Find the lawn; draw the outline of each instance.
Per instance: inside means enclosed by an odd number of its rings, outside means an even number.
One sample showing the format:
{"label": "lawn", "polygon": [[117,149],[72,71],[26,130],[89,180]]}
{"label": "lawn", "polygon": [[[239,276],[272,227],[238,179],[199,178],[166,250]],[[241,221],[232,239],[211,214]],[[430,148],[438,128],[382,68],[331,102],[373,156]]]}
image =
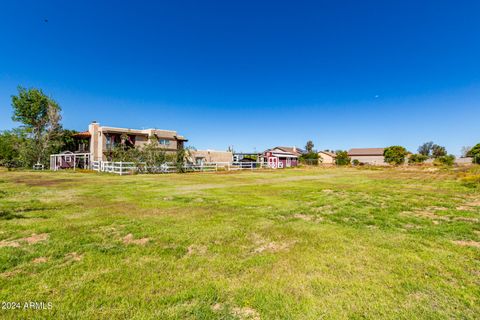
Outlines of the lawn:
{"label": "lawn", "polygon": [[[463,184],[452,171],[424,169],[376,169],[332,168],[328,169],[291,169],[257,172],[116,176],[107,174],[62,172],[0,172],[0,318],[171,319],[334,319],[351,318],[424,319],[479,318],[480,311],[480,191]],[[51,302],[51,310],[24,309],[23,302]],[[20,302],[21,309],[6,310],[7,302]]]}

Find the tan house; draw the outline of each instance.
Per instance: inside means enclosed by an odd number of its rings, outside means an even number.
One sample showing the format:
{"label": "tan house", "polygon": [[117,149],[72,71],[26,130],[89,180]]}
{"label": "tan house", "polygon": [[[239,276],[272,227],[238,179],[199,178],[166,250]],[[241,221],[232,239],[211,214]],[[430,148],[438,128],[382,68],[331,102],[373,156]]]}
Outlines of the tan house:
{"label": "tan house", "polygon": [[389,165],[384,162],[384,155],[383,157],[384,148],[353,148],[348,151],[348,155],[351,159],[351,161],[357,160],[361,163],[372,165]]}
{"label": "tan house", "polygon": [[159,146],[163,148],[166,152],[174,152],[184,147],[184,142],[188,141],[185,137],[178,135],[176,131],[156,129],[137,129],[121,128],[102,126],[98,122],[93,122],[88,126],[88,131],[77,133],[74,137],[85,142],[85,144],[80,144],[80,151],[85,151],[89,149],[93,161],[106,160],[109,152],[116,146],[122,143],[134,147],[140,147],[151,141],[150,137],[155,137],[158,142]]}
{"label": "tan house", "polygon": [[233,159],[233,153],[229,151],[204,150],[192,150],[188,153],[190,153],[190,161],[195,164],[200,165],[205,163],[220,162],[225,162],[232,163]]}
{"label": "tan house", "polygon": [[320,159],[319,164],[326,165],[331,165],[335,164],[336,156],[336,154],[332,152],[326,151],[319,151],[318,153],[319,161]]}

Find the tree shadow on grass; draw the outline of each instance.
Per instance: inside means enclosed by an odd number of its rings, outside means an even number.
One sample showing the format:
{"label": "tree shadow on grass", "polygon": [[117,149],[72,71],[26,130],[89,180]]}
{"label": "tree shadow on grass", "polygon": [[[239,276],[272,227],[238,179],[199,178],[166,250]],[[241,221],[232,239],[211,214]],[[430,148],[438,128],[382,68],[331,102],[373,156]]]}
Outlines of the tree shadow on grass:
{"label": "tree shadow on grass", "polygon": [[23,219],[28,218],[24,216],[24,215],[16,213],[10,210],[0,210],[0,220],[6,220],[19,219]]}

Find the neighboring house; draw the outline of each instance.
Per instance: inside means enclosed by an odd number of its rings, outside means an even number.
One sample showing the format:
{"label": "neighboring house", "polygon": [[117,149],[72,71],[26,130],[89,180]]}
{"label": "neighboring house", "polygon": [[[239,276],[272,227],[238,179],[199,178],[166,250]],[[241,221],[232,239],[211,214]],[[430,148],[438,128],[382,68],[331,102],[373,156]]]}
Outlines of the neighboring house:
{"label": "neighboring house", "polygon": [[275,148],[267,150],[263,153],[262,158],[263,162],[267,163],[269,167],[274,168],[279,168],[294,167],[298,165],[298,159],[299,155],[296,153],[286,151],[281,147],[275,147]]}
{"label": "neighboring house", "polygon": [[232,152],[228,151],[205,150],[192,150],[188,153],[190,153],[190,161],[198,165],[204,164],[205,163],[220,162],[227,163],[225,162],[231,163],[233,160],[233,156]]}
{"label": "neighboring house", "polygon": [[348,155],[351,159],[351,161],[356,160],[360,162],[365,164],[376,165],[388,165],[384,161],[384,155],[383,157],[384,148],[353,148],[348,151]]}
{"label": "neighboring house", "polygon": [[185,137],[178,135],[176,131],[153,129],[144,129],[140,130],[136,129],[121,128],[102,126],[96,122],[92,122],[89,126],[88,131],[78,133],[73,137],[82,142],[79,145],[79,151],[85,152],[89,150],[93,161],[107,160],[109,154],[112,149],[122,143],[132,147],[140,147],[150,142],[150,137],[155,137],[160,147],[167,152],[175,152],[184,147],[184,142],[188,141]]}
{"label": "neighboring house", "polygon": [[318,152],[319,160],[319,164],[328,165],[335,164],[336,156],[336,154],[332,152],[326,151],[320,151]]}

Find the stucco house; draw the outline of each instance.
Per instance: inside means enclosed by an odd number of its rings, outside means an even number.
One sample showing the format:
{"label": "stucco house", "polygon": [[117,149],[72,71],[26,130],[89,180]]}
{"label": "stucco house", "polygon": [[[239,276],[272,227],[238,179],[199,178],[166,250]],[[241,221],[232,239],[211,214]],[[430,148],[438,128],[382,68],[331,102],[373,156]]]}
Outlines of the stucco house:
{"label": "stucco house", "polygon": [[116,146],[121,143],[134,147],[140,147],[152,141],[151,137],[155,137],[158,142],[159,146],[167,152],[175,152],[184,147],[184,142],[188,141],[186,138],[180,135],[175,131],[156,129],[134,129],[103,126],[94,121],[88,126],[88,131],[78,133],[73,137],[80,141],[78,151],[86,152],[90,152],[92,161],[103,161],[107,160],[109,152]]}
{"label": "stucco house", "polygon": [[336,156],[336,154],[332,152],[328,151],[319,151],[318,153],[319,161],[320,159],[319,164],[326,165],[331,165],[335,164]]}
{"label": "stucco house", "polygon": [[353,148],[348,151],[348,155],[351,159],[351,161],[357,160],[362,163],[372,165],[389,165],[384,162],[384,158],[383,154],[384,152],[384,148]]}

